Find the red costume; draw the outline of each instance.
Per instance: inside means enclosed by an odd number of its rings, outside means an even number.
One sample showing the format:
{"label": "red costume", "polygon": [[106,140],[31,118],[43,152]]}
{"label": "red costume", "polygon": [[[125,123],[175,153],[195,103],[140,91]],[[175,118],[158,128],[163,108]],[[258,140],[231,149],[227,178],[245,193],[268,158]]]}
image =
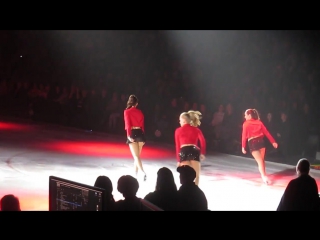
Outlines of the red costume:
{"label": "red costume", "polygon": [[144,116],[141,110],[136,108],[137,107],[131,107],[131,108],[124,110],[124,115],[125,129],[127,132],[127,137],[130,137],[131,135],[131,131],[132,127],[140,127],[144,133]]}
{"label": "red costume", "polygon": [[259,120],[249,119],[251,120],[247,120],[243,123],[242,136],[242,148],[245,148],[248,140],[251,138],[262,136],[266,136],[272,144],[276,142],[275,141],[262,122]]}
{"label": "red costume", "polygon": [[178,162],[180,161],[179,155],[181,146],[184,145],[189,144],[198,145],[198,140],[200,140],[201,149],[200,150],[201,154],[205,155],[206,147],[206,142],[202,132],[199,128],[191,126],[190,124],[186,124],[181,127],[177,128],[175,132],[176,155]]}

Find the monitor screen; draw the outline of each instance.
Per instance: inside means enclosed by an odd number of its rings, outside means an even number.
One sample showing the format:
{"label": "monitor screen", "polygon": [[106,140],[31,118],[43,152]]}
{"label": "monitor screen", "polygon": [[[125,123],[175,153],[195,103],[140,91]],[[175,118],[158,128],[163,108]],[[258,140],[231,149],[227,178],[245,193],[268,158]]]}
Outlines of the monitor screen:
{"label": "monitor screen", "polygon": [[103,189],[64,179],[53,176],[49,176],[49,211],[102,211],[103,207],[105,193]]}

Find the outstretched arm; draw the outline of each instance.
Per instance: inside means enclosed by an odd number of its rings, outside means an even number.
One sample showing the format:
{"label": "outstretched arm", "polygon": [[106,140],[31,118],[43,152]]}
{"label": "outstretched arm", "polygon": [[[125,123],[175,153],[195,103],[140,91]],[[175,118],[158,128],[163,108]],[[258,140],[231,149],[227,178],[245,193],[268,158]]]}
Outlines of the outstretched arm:
{"label": "outstretched arm", "polygon": [[276,142],[269,132],[266,128],[264,124],[261,122],[262,126],[262,128],[263,134],[267,137],[271,144],[276,143]]}

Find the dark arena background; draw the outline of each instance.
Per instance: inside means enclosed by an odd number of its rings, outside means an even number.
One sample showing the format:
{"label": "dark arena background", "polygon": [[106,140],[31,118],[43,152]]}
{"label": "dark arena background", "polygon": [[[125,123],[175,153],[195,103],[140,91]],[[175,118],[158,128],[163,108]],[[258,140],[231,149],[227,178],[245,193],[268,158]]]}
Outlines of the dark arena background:
{"label": "dark arena background", "polygon": [[[125,144],[126,136],[124,128],[123,112],[129,95],[134,93],[139,99],[139,108],[144,112],[147,142],[143,149],[142,160],[149,179],[145,182],[139,179],[138,197],[144,198],[146,194],[155,190],[157,171],[164,166],[172,170],[178,189],[180,184],[176,166],[174,132],[179,125],[179,113],[193,109],[203,113],[201,128],[206,138],[208,152],[202,166],[199,186],[207,196],[209,210],[276,210],[285,188],[290,180],[296,177],[295,166],[300,158],[305,157],[312,163],[311,175],[320,184],[319,120],[320,114],[319,82],[320,76],[319,31],[219,31],[215,30],[201,31],[158,31],[154,30],[124,31],[107,30],[95,31],[55,31],[27,31],[0,31],[0,180],[0,195],[13,194],[19,198],[22,210],[48,210],[48,200],[49,176],[56,176],[92,186],[99,175],[109,176],[113,184],[113,194],[116,201],[124,198],[117,190],[117,181],[123,175],[133,175],[133,162],[129,147]],[[273,185],[263,185],[255,160],[248,154],[241,154],[241,135],[244,111],[249,108],[258,109],[262,121],[279,144],[279,149],[274,149],[267,144],[266,167]]]}

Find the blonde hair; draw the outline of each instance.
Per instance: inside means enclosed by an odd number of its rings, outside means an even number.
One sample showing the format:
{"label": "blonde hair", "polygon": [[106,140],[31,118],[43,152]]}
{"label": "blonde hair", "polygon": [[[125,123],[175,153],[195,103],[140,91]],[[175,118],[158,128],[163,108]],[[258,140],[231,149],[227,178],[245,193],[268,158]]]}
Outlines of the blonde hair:
{"label": "blonde hair", "polygon": [[181,117],[185,118],[190,125],[195,127],[199,127],[201,125],[201,121],[200,121],[202,117],[202,116],[201,112],[197,111],[189,110],[191,111],[181,113],[180,117]]}

